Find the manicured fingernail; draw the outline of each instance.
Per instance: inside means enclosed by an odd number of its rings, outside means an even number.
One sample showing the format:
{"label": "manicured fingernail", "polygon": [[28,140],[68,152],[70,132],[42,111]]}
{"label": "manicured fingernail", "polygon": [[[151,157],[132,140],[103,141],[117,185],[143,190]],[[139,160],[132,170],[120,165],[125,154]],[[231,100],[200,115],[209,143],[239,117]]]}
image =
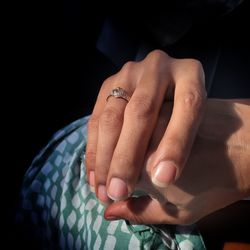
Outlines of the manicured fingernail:
{"label": "manicured fingernail", "polygon": [[177,168],[176,168],[175,164],[169,161],[161,161],[155,169],[152,175],[152,180],[153,184],[159,187],[165,188],[166,187],[172,182],[175,180]]}
{"label": "manicured fingernail", "polygon": [[105,219],[108,220],[116,220],[121,219],[115,216],[111,215],[109,216],[105,216]]}
{"label": "manicured fingernail", "polygon": [[128,194],[128,189],[126,184],[122,179],[115,177],[113,177],[110,182],[110,184],[108,190],[108,195],[112,200],[116,201],[121,200],[125,198],[127,198]]}
{"label": "manicured fingernail", "polygon": [[107,194],[106,186],[104,185],[99,185],[98,188],[98,197],[100,200],[100,201],[104,203],[108,203],[109,202],[109,198]]}
{"label": "manicured fingernail", "polygon": [[95,175],[94,171],[90,171],[89,174],[89,185],[93,187],[95,186]]}

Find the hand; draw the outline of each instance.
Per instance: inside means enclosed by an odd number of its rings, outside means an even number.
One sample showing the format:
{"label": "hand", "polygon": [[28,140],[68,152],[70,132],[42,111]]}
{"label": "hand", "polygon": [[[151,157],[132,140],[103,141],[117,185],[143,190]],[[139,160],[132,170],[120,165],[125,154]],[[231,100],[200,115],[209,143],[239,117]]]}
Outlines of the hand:
{"label": "hand", "polygon": [[165,125],[170,118],[171,107],[168,105],[163,106],[155,132],[149,148],[149,153],[146,160],[143,174],[137,188],[145,191],[157,199],[146,196],[138,198],[130,198],[124,201],[115,202],[108,207],[105,212],[105,218],[110,220],[122,218],[140,224],[190,224],[215,211],[250,195],[250,136],[249,132],[250,128],[250,103],[248,99],[248,105],[237,102],[213,100],[208,100],[204,117],[199,130],[189,158],[180,178],[174,183],[165,188],[157,188],[150,182],[151,163],[164,132]]}
{"label": "hand", "polygon": [[[175,59],[160,51],[152,51],[143,61],[126,63],[120,71],[106,80],[100,90],[93,113],[88,125],[88,142],[86,152],[86,159],[87,171],[90,185],[95,187],[98,198],[103,202],[108,202],[110,197],[114,200],[119,200],[127,197],[132,193],[140,175],[147,149],[157,122],[160,109],[164,101],[171,99],[174,103],[173,113],[168,126],[164,126],[164,135],[155,156],[152,168],[152,176],[154,184],[164,187],[179,177],[190,151],[202,117],[206,93],[204,85],[204,75],[202,67],[198,61],[191,59]],[[111,97],[106,103],[107,96],[115,87],[122,87],[132,96],[128,103],[124,100]]]}

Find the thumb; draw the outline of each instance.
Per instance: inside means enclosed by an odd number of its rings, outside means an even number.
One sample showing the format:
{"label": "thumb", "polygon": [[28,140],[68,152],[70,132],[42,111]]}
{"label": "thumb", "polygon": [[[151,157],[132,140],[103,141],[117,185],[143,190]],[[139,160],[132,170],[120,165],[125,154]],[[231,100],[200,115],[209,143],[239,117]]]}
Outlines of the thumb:
{"label": "thumb", "polygon": [[155,200],[153,200],[148,196],[144,196],[137,198],[133,197],[126,200],[112,203],[105,211],[104,216],[106,220],[115,220],[122,219],[127,220],[135,224],[160,224],[167,221],[172,222],[172,216],[167,214],[165,210],[161,207],[160,203]]}

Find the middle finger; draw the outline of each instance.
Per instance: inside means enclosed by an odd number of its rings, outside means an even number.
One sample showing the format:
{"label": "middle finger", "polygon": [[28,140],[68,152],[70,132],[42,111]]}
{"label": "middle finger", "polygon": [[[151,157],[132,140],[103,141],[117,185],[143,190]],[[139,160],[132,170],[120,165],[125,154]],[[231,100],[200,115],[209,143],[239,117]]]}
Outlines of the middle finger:
{"label": "middle finger", "polygon": [[166,78],[166,74],[161,74],[156,68],[152,69],[147,68],[137,85],[132,97],[125,110],[123,126],[113,155],[107,179],[108,193],[109,197],[114,200],[119,200],[125,198],[134,191],[134,187],[138,179],[150,138],[156,122],[161,105],[165,96],[166,89],[170,80]]}

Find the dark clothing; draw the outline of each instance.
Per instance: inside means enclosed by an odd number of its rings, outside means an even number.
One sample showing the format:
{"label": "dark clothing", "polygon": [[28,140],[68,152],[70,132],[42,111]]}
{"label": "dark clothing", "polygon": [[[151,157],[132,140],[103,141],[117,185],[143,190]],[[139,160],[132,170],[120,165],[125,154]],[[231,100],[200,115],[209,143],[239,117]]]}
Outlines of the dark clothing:
{"label": "dark clothing", "polygon": [[160,6],[156,7],[160,14],[156,16],[151,8],[150,11],[154,14],[150,15],[147,11],[142,13],[133,11],[130,17],[130,21],[122,15],[109,18],[105,22],[97,44],[98,49],[104,54],[119,68],[128,60],[138,60],[143,59],[148,52],[157,48],[165,51],[172,56],[178,58],[195,58],[201,61],[205,70],[206,80],[206,87],[209,97],[224,98],[246,98],[250,96],[249,86],[250,78],[248,73],[250,69],[249,59],[250,57],[249,40],[246,36],[246,33],[249,16],[249,3],[240,1],[181,1],[185,4],[179,5],[180,1],[166,5],[170,8]]}

